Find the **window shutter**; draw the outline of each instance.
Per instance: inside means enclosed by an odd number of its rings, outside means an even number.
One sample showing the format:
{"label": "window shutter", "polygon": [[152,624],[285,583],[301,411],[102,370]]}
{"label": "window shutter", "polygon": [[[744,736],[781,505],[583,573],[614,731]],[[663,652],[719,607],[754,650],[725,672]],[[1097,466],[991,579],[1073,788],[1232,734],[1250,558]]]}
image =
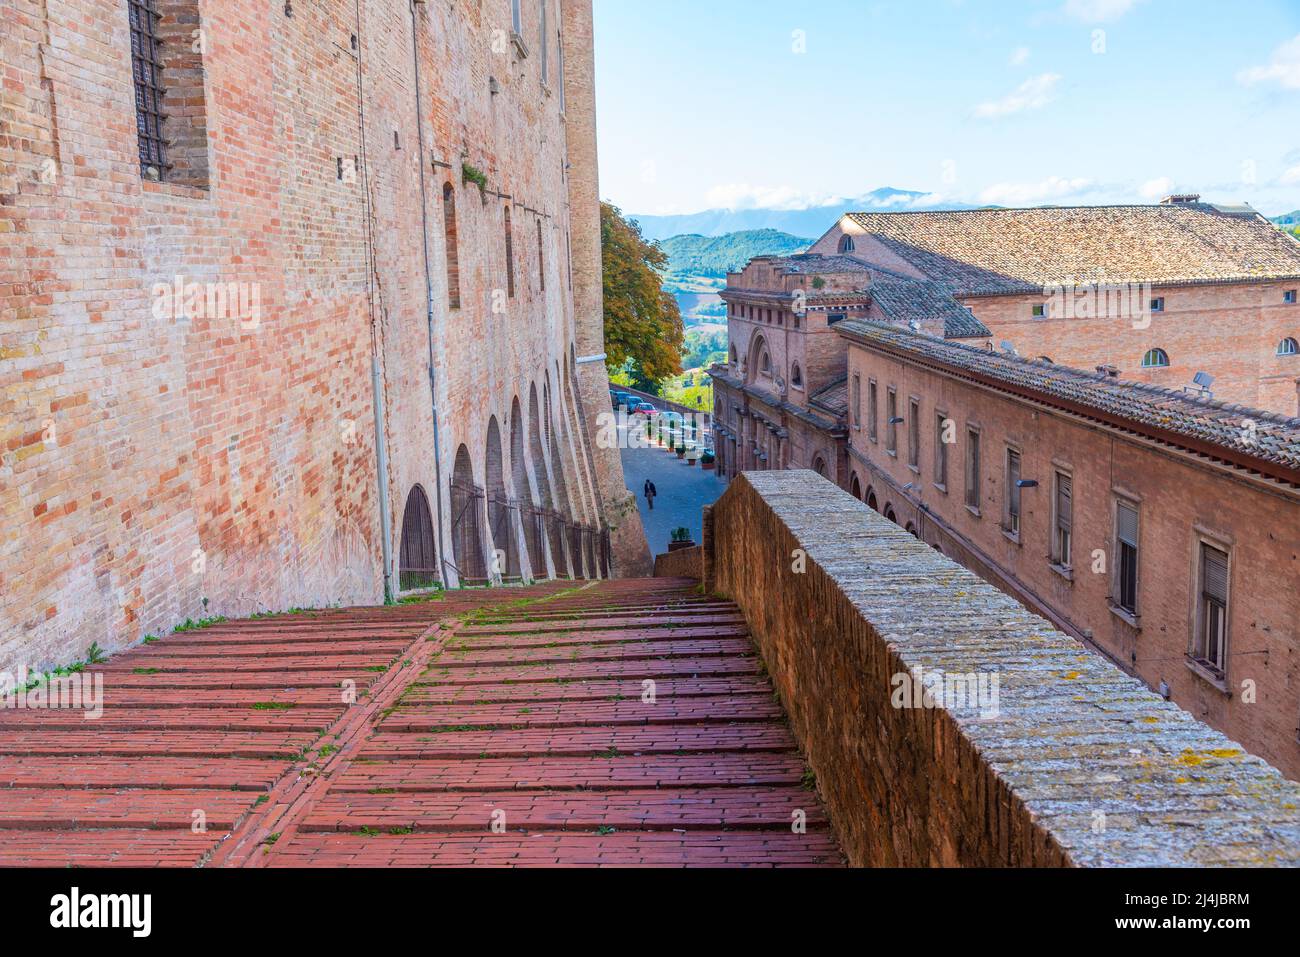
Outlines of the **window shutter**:
{"label": "window shutter", "polygon": [[1228,555],[1208,545],[1202,545],[1203,565],[1203,590],[1205,595],[1226,605],[1228,590]]}
{"label": "window shutter", "polygon": [[1071,477],[1058,473],[1057,482],[1057,508],[1058,526],[1066,530],[1072,530],[1072,481]]}
{"label": "window shutter", "polygon": [[1138,514],[1136,509],[1130,505],[1120,502],[1117,507],[1117,536],[1120,542],[1136,548],[1138,543]]}

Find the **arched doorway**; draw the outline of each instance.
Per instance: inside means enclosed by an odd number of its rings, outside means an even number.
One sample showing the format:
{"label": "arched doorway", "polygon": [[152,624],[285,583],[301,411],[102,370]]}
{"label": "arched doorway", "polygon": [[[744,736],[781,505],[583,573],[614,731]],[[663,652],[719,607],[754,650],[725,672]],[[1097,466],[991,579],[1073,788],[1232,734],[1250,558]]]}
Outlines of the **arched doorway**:
{"label": "arched doorway", "polygon": [[530,455],[541,498],[541,505],[545,512],[545,524],[555,575],[560,578],[567,574],[566,560],[561,531],[560,520],[550,483],[547,461],[544,449],[544,436],[541,411],[543,406],[539,403],[537,386],[533,384],[530,388],[529,408],[529,443]]}
{"label": "arched doorway", "polygon": [[455,562],[462,584],[483,584],[488,578],[482,543],[483,490],[475,484],[471,459],[467,447],[462,444],[457,451],[451,485],[452,539]]}
{"label": "arched doorway", "polygon": [[485,461],[488,517],[492,545],[497,553],[494,557],[494,570],[504,578],[521,578],[519,558],[511,515],[510,501],[505,486],[501,438],[497,418],[493,415],[489,420]]}
{"label": "arched doorway", "polygon": [[433,520],[427,497],[421,486],[417,485],[412,488],[405,505],[399,553],[399,590],[403,592],[437,587],[441,582],[437,559]]}

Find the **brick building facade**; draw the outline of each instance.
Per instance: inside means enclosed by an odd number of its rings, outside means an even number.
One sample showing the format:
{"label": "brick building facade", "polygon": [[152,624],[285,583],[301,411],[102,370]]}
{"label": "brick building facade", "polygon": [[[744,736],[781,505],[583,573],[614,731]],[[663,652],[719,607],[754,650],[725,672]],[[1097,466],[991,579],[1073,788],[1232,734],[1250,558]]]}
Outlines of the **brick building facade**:
{"label": "brick building facade", "polygon": [[[1010,274],[1018,254],[980,246],[923,255],[933,226],[885,223],[869,236],[850,215],[804,256],[759,259],[728,279],[730,362],[714,369],[720,460],[725,475],[748,470],[811,468],[994,584],[1294,778],[1300,778],[1300,612],[1294,586],[1300,579],[1300,419],[1223,400],[1227,394],[1285,397],[1300,369],[1282,343],[1300,334],[1300,315],[1286,294],[1300,269],[1300,246],[1242,214],[1173,204],[1102,216],[1110,228],[1138,229],[1172,216],[1184,229],[1203,220],[1198,239],[1238,253],[1273,249],[1272,277],[1218,281],[1209,275],[1229,268],[1207,253],[1199,272],[1186,260],[1181,284],[1151,285],[1163,308],[1144,329],[1126,320],[1054,317],[1041,261],[1038,292],[953,295],[956,281],[1004,290],[1008,279],[972,262],[971,248]],[[811,340],[818,360],[809,395],[830,386],[836,404],[805,401],[789,386]],[[1163,368],[1141,370],[1144,348],[1185,356]],[[1212,395],[1190,383],[1200,370],[1213,374]],[[880,238],[903,228],[916,232],[910,242]],[[1047,221],[1086,214],[1048,210]],[[1033,318],[1033,304],[1048,304],[1046,318]],[[930,275],[914,267],[907,254],[927,263]],[[1116,362],[1137,349],[1139,364]],[[832,297],[825,317],[817,297]]]}
{"label": "brick building facade", "polygon": [[604,405],[602,363],[584,364],[600,331],[589,1],[497,0],[482,3],[208,2],[173,0],[83,0],[71,6],[0,1],[0,493],[0,664],[57,665],[81,658],[92,641],[112,651],[193,618],[381,600],[411,587],[507,577],[593,576],[648,560],[635,508],[627,509],[618,459],[593,448],[586,425]]}

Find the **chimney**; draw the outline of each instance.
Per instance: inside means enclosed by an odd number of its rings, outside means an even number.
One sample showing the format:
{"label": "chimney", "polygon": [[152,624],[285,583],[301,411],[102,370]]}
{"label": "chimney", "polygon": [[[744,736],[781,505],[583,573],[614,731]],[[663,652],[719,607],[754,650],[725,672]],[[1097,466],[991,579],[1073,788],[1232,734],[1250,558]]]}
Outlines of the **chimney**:
{"label": "chimney", "polygon": [[1201,194],[1173,194],[1163,198],[1160,202],[1161,205],[1186,205],[1195,204],[1199,202],[1201,198]]}

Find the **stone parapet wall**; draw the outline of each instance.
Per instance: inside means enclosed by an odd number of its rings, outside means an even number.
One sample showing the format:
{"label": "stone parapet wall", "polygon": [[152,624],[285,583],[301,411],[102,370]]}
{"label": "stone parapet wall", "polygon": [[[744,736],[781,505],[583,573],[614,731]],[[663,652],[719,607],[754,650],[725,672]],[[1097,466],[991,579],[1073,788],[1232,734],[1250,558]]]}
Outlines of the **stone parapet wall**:
{"label": "stone parapet wall", "polygon": [[656,578],[686,578],[698,580],[702,579],[702,546],[688,548],[662,554],[656,556],[654,570]]}
{"label": "stone parapet wall", "polygon": [[[1300,786],[1057,630],[1016,602],[809,471],[743,473],[713,507],[706,541],[705,588],[738,602],[774,680],[851,863],[864,866],[1205,866],[1300,865]],[[930,707],[894,707],[922,675],[976,676],[997,690],[995,703],[950,701]]]}

